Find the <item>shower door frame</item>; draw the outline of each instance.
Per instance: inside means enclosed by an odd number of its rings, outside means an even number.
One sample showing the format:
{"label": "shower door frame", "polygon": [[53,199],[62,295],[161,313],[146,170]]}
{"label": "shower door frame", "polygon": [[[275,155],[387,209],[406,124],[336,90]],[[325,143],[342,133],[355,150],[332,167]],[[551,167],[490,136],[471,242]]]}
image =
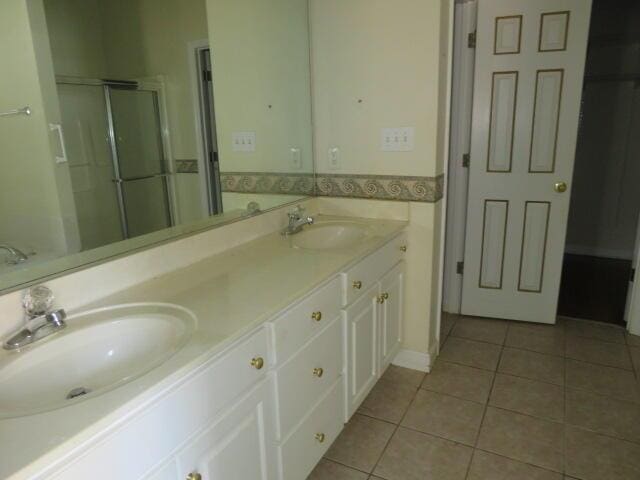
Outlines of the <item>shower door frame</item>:
{"label": "shower door frame", "polygon": [[125,205],[123,182],[120,173],[120,166],[116,140],[110,88],[128,89],[142,91],[151,91],[155,93],[156,110],[160,126],[159,139],[162,149],[164,173],[133,179],[138,180],[156,177],[163,179],[168,209],[168,219],[169,227],[176,226],[176,207],[175,190],[170,180],[172,176],[171,163],[169,153],[171,151],[168,138],[163,133],[168,131],[166,116],[163,106],[164,93],[162,82],[139,80],[130,81],[126,80],[101,79],[69,76],[56,76],[56,84],[95,86],[102,87],[104,96],[108,130],[107,133],[110,150],[114,176],[112,180],[115,184],[122,234],[125,240],[130,238]]}

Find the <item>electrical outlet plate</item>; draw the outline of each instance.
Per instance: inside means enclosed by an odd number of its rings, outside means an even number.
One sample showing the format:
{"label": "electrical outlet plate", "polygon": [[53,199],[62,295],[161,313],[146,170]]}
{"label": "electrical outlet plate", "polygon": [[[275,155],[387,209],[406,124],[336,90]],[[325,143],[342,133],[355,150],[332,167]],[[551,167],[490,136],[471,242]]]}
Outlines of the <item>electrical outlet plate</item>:
{"label": "electrical outlet plate", "polygon": [[293,147],[290,149],[291,159],[291,167],[296,170],[298,170],[302,168],[302,162],[301,149],[299,148]]}
{"label": "electrical outlet plate", "polygon": [[394,151],[398,152],[403,151],[413,151],[414,147],[414,137],[415,131],[414,127],[400,127],[396,128],[383,128],[381,131],[381,151]]}
{"label": "electrical outlet plate", "polygon": [[333,170],[339,170],[340,168],[340,152],[338,147],[330,147],[328,153],[328,164],[330,169]]}
{"label": "electrical outlet plate", "polygon": [[255,152],[256,146],[256,133],[251,131],[244,131],[240,132],[232,132],[232,139],[233,151],[238,152]]}

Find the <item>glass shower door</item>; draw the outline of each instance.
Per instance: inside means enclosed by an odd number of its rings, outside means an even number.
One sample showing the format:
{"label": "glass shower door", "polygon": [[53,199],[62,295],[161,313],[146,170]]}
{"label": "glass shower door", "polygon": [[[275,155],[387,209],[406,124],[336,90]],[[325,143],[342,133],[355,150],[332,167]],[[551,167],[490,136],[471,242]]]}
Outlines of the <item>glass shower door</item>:
{"label": "glass shower door", "polygon": [[117,159],[116,166],[116,182],[120,185],[122,196],[123,223],[126,228],[126,236],[130,238],[166,228],[172,225],[166,165],[161,134],[160,114],[156,92],[127,87],[107,86],[113,129],[113,138]]}

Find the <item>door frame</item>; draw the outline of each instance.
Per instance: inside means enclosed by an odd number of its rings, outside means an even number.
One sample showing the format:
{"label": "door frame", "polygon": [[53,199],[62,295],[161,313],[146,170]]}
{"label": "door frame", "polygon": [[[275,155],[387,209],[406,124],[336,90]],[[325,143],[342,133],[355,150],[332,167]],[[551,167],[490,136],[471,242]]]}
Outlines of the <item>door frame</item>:
{"label": "door frame", "polygon": [[463,155],[470,153],[475,57],[475,49],[468,46],[468,35],[476,30],[477,18],[477,0],[472,0],[467,2],[455,4],[453,35],[453,70],[450,107],[451,111],[451,121],[449,142],[450,148],[446,166],[447,176],[446,205],[444,227],[445,232],[444,255],[444,270],[442,302],[442,310],[451,313],[460,313],[462,298],[462,277],[458,272],[458,264],[464,261],[465,235],[467,219],[467,198],[469,178],[469,169],[463,165]]}
{"label": "door frame", "polygon": [[[202,211],[207,213],[207,215],[212,215],[216,207],[213,204],[211,188],[212,177],[210,172],[207,151],[208,141],[205,137],[204,130],[206,123],[203,110],[205,101],[204,93],[202,89],[200,55],[203,50],[210,50],[210,44],[208,39],[202,39],[189,42],[187,48],[192,95],[194,111],[195,130],[200,190],[200,200]],[[219,199],[219,213],[222,213],[223,208],[221,199],[222,191],[217,192]]]}
{"label": "door frame", "polygon": [[640,335],[640,250],[640,216],[639,216],[632,268],[634,273],[633,276],[633,280],[630,280],[627,296],[627,307],[625,313],[627,324],[627,328],[628,332],[634,335]]}

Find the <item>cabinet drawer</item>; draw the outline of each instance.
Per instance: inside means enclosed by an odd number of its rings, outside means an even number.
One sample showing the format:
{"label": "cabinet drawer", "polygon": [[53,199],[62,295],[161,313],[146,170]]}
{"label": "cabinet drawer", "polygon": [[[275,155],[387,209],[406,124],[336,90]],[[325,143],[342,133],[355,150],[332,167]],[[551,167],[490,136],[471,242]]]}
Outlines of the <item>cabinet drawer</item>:
{"label": "cabinet drawer", "polygon": [[347,306],[359,298],[366,291],[378,281],[382,275],[388,271],[403,258],[404,254],[401,248],[406,247],[406,237],[403,232],[381,248],[364,259],[345,273],[341,274],[343,285],[342,306]]}
{"label": "cabinet drawer", "polygon": [[277,390],[279,406],[278,433],[279,438],[285,437],[296,424],[300,421],[310,408],[319,398],[323,397],[342,373],[343,366],[342,323],[337,317],[326,329],[313,339],[283,365],[276,373]]}
{"label": "cabinet drawer", "polygon": [[280,459],[282,470],[282,480],[300,480],[306,478],[334,441],[343,427],[341,409],[343,392],[343,381],[341,377],[334,384],[329,392],[313,409],[310,413],[280,448]]}
{"label": "cabinet drawer", "polygon": [[337,277],[307,297],[299,303],[284,313],[272,323],[275,351],[277,355],[276,362],[281,365],[307,341],[321,330],[338,316],[340,311],[341,285],[341,279]]}
{"label": "cabinet drawer", "polygon": [[268,355],[268,339],[266,329],[262,328],[258,332],[241,344],[234,347],[228,354],[213,365],[205,375],[210,379],[207,385],[208,393],[214,402],[211,406],[212,413],[218,410],[265,377],[270,363]]}

